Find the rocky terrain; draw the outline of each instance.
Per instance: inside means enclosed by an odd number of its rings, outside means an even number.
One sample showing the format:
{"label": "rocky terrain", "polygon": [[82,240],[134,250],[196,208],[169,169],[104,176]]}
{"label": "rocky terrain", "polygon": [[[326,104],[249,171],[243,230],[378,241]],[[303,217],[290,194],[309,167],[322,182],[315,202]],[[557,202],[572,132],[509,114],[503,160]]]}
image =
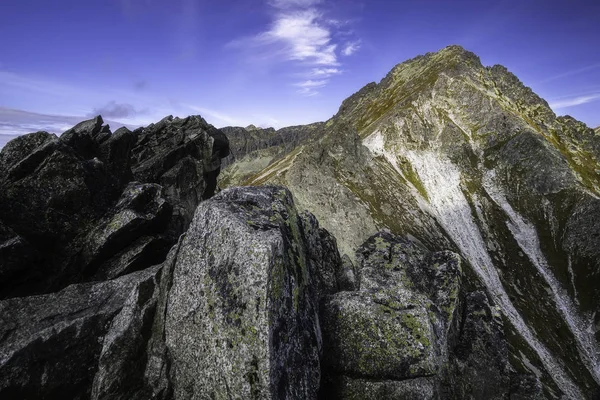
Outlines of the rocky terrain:
{"label": "rocky terrain", "polygon": [[399,64],[379,84],[371,83],[343,102],[338,113],[328,122],[275,130],[252,127],[215,128],[198,116],[165,119],[144,128],[110,130],[100,117],[81,123],[59,136],[40,131],[13,139],[0,152],[0,399],[594,399],[600,397],[600,217],[600,134],[570,117],[557,117],[544,102],[502,66],[484,67],[474,54],[453,46]]}

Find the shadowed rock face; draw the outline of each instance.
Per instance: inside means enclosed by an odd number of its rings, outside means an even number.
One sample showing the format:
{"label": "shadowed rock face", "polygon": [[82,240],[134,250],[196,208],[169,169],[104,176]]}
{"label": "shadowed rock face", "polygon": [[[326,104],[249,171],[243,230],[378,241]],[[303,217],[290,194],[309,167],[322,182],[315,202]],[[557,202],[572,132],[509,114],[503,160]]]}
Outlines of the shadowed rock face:
{"label": "shadowed rock face", "polygon": [[132,170],[135,179],[141,182],[152,182],[163,186],[167,200],[173,205],[173,216],[170,229],[178,235],[185,231],[191,220],[196,207],[201,200],[210,198],[214,193],[222,159],[229,155],[229,142],[224,133],[210,125],[199,116],[193,116],[182,119],[169,116],[159,122],[136,130],[137,140],[131,154]]}
{"label": "shadowed rock face", "polygon": [[[106,282],[72,285],[60,292],[46,295],[0,300],[0,397],[7,399],[50,399],[71,398],[75,399],[106,398],[129,398],[130,388],[140,389],[136,385],[143,373],[144,352],[156,306],[157,267]],[[92,396],[92,386],[95,392],[105,396]],[[115,388],[120,388],[121,392],[111,392]]]}
{"label": "shadowed rock face", "polygon": [[600,390],[599,318],[600,314],[600,259],[598,205],[600,194],[600,135],[571,117],[557,117],[545,102],[502,66],[483,67],[477,56],[455,45],[434,53],[430,53],[397,65],[381,82],[369,84],[343,102],[337,115],[320,127],[318,133],[249,176],[239,174],[236,169],[262,162],[264,153],[237,161],[225,169],[223,176],[232,177],[223,184],[280,184],[289,188],[299,207],[309,209],[337,239],[340,251],[356,261],[355,251],[369,237],[383,227],[396,234],[408,235],[433,250],[451,249],[464,257],[466,274],[482,285],[494,307],[498,307],[508,330],[511,369],[517,374],[539,377],[546,397],[589,398]]}
{"label": "shadowed rock face", "polygon": [[228,141],[224,135],[199,117],[190,117],[182,120],[169,117],[157,124],[132,132],[122,127],[112,134],[100,116],[75,126],[58,137],[43,131],[15,138],[0,151],[0,233],[2,261],[0,268],[0,298],[55,291],[73,283],[117,277],[162,262],[169,249],[187,228],[196,207],[203,197],[208,198],[216,185],[220,159],[228,155]]}

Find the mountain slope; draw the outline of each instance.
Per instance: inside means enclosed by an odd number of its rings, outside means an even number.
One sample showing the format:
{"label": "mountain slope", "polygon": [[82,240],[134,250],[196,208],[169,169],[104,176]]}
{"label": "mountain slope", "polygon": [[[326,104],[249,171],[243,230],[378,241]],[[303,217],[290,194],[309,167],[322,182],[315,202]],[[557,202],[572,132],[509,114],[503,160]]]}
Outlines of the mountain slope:
{"label": "mountain slope", "polygon": [[472,286],[482,285],[501,312],[510,331],[511,366],[515,371],[533,374],[543,383],[546,397],[588,398],[599,391],[600,367],[598,346],[600,319],[600,163],[600,140],[596,132],[570,117],[556,117],[548,105],[502,66],[484,67],[476,56],[455,45],[437,52],[417,57],[395,67],[379,84],[369,84],[343,102],[338,113],[322,127],[312,140],[305,140],[286,154],[270,160],[265,168],[248,177],[237,174],[240,179],[229,179],[223,184],[282,184],[291,189],[299,208],[308,208],[337,239],[340,251],[352,257],[355,249],[377,230],[383,228],[412,237],[431,250],[451,249],[459,252],[467,262]]}

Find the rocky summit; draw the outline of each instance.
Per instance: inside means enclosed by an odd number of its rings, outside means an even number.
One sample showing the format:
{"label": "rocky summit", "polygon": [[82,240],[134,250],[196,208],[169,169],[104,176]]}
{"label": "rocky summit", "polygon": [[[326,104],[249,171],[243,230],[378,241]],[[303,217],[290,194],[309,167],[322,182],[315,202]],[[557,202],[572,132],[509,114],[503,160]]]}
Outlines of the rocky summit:
{"label": "rocky summit", "polygon": [[477,56],[455,45],[399,64],[379,83],[370,83],[343,102],[337,114],[326,122],[275,130],[251,126],[216,129],[199,116],[167,118],[143,128],[110,130],[100,116],[79,124],[58,136],[43,131],[11,140],[0,152],[0,399],[598,399],[600,393],[600,132],[568,116],[557,117],[545,102],[502,66],[484,67]]}

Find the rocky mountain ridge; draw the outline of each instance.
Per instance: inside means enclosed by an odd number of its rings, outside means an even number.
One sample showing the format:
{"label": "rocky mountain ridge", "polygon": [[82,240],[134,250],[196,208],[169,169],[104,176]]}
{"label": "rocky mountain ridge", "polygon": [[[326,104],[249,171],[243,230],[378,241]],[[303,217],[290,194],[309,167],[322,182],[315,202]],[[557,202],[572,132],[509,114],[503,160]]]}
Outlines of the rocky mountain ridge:
{"label": "rocky mountain ridge", "polygon": [[548,397],[586,398],[599,384],[599,299],[598,226],[595,222],[598,211],[600,139],[596,132],[570,117],[556,117],[548,105],[502,66],[484,67],[475,55],[457,46],[453,46],[399,64],[379,83],[369,84],[343,102],[337,115],[328,121],[317,140],[304,143],[245,180],[233,181],[228,184],[282,184],[290,189],[299,206],[313,212],[324,227],[337,238],[341,252],[352,257],[356,248],[375,232],[383,228],[413,237],[430,249],[452,249],[466,258],[467,272],[483,285],[501,310],[511,333],[511,363],[515,369],[536,374],[543,383]]}
{"label": "rocky mountain ridge", "polygon": [[110,131],[100,117],[80,123],[59,137],[40,131],[11,140],[0,154],[0,397],[10,399],[64,398],[123,399],[245,398],[258,399],[522,399],[595,398],[599,396],[599,288],[600,139],[598,133],[570,117],[556,117],[544,102],[502,66],[484,67],[474,54],[453,46],[399,64],[379,83],[371,83],[343,102],[337,115],[327,122],[277,130],[248,127],[214,128],[198,116],[165,119],[142,129]]}

